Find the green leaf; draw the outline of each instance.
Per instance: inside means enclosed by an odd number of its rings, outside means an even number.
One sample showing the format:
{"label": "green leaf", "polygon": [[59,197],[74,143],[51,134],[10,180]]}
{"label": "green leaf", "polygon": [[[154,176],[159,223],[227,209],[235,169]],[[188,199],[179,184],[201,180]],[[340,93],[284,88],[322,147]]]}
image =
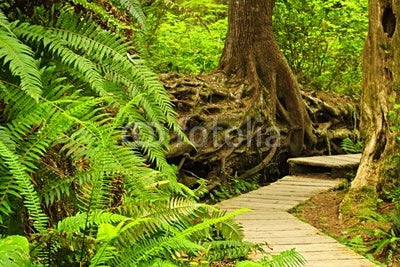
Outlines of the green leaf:
{"label": "green leaf", "polygon": [[0,26],[4,26],[0,30],[0,59],[3,59],[3,66],[9,63],[9,68],[12,74],[19,77],[22,90],[37,101],[42,92],[42,85],[38,66],[33,56],[33,52],[31,48],[20,41],[11,31],[7,24],[7,22],[4,18],[4,14],[0,12]]}
{"label": "green leaf", "polygon": [[104,224],[100,224],[97,235],[96,241],[110,241],[118,237],[118,229],[112,225],[107,223],[102,223]]}
{"label": "green leaf", "polygon": [[20,236],[9,236],[3,239],[0,239],[0,266],[8,267],[19,267],[30,266],[29,244],[27,238]]}

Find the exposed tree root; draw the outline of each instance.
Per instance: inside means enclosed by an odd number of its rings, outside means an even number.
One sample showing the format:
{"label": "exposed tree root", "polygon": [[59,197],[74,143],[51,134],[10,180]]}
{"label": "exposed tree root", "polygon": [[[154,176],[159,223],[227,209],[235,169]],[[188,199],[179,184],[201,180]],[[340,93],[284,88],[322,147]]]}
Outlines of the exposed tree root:
{"label": "exposed tree root", "polygon": [[[235,176],[241,179],[248,179],[259,173],[263,174],[260,183],[268,183],[286,174],[285,165],[288,155],[289,115],[285,108],[277,106],[278,114],[276,120],[276,125],[272,125],[261,106],[256,104],[257,94],[255,88],[247,85],[240,81],[228,80],[225,75],[219,72],[215,72],[210,74],[197,76],[187,76],[176,74],[165,74],[159,75],[177,108],[180,125],[196,147],[194,147],[180,141],[176,136],[171,139],[171,148],[167,155],[170,161],[178,166],[182,181],[188,184],[194,184],[198,177],[209,179],[208,189],[211,189]],[[303,91],[302,95],[307,107],[307,111],[313,123],[313,134],[317,139],[316,145],[305,149],[306,154],[315,155],[344,153],[340,147],[341,141],[347,137],[358,138],[358,107],[351,98],[323,92]]]}

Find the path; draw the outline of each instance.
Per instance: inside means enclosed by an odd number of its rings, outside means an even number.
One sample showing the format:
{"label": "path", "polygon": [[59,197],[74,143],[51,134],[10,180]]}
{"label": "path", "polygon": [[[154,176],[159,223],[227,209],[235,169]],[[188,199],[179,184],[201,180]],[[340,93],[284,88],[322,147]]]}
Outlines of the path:
{"label": "path", "polygon": [[[287,176],[274,183],[256,190],[231,199],[220,202],[217,206],[229,210],[241,208],[249,208],[253,211],[241,215],[236,218],[244,225],[245,240],[256,242],[267,242],[275,253],[295,247],[307,260],[307,266],[324,267],[346,267],[377,266],[332,238],[327,236],[315,228],[301,221],[286,211],[305,201],[316,194],[330,189],[341,183],[343,179],[332,179],[328,175],[318,174],[300,174]],[[354,161],[359,162],[359,156],[349,155],[348,157],[340,156],[301,158],[288,160],[292,165],[299,164],[322,167],[314,164],[324,164],[323,168],[342,168],[355,167]],[[296,169],[296,166],[291,166]]]}

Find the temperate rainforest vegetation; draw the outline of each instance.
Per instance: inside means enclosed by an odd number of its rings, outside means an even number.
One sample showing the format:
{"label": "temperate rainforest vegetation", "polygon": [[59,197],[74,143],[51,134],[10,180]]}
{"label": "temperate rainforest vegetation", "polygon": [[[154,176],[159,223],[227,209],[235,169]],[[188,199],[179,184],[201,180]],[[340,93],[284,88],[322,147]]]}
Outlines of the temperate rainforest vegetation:
{"label": "temperate rainforest vegetation", "polygon": [[[0,0],[0,266],[304,266],[307,260],[295,248],[278,253],[261,243],[246,242],[244,227],[234,219],[249,209],[227,210],[217,208],[214,204],[272,183],[289,174],[288,158],[363,152],[358,170],[347,172],[340,186],[296,207],[293,213],[380,266],[400,266],[400,2],[393,0],[31,0]],[[318,205],[332,206],[335,210],[323,218]]]}

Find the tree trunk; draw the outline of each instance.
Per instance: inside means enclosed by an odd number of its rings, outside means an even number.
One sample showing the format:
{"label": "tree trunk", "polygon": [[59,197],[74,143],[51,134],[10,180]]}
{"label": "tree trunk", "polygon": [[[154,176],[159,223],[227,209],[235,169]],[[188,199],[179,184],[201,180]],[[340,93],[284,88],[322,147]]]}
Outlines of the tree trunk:
{"label": "tree trunk", "polygon": [[398,29],[398,19],[400,15],[400,2],[392,0],[369,0],[369,31],[364,50],[363,67],[363,87],[361,103],[361,131],[365,145],[365,147],[360,166],[358,170],[357,175],[351,186],[355,191],[367,186],[375,188],[379,191],[393,181],[392,177],[399,174],[399,164],[396,164],[395,158],[398,153],[398,146],[396,143],[396,136],[399,132],[390,130],[391,124],[388,114],[393,107],[389,100],[391,98],[395,99],[398,104],[400,85],[400,37]]}
{"label": "tree trunk", "polygon": [[220,62],[219,69],[231,76],[248,82],[255,87],[254,96],[255,102],[253,108],[261,108],[270,119],[273,124],[276,120],[277,116],[289,126],[289,136],[288,141],[289,149],[292,155],[299,155],[306,146],[316,142],[311,122],[300,94],[298,84],[287,62],[278,46],[273,33],[272,16],[275,0],[231,0],[229,4],[228,17],[229,17],[227,38]]}

